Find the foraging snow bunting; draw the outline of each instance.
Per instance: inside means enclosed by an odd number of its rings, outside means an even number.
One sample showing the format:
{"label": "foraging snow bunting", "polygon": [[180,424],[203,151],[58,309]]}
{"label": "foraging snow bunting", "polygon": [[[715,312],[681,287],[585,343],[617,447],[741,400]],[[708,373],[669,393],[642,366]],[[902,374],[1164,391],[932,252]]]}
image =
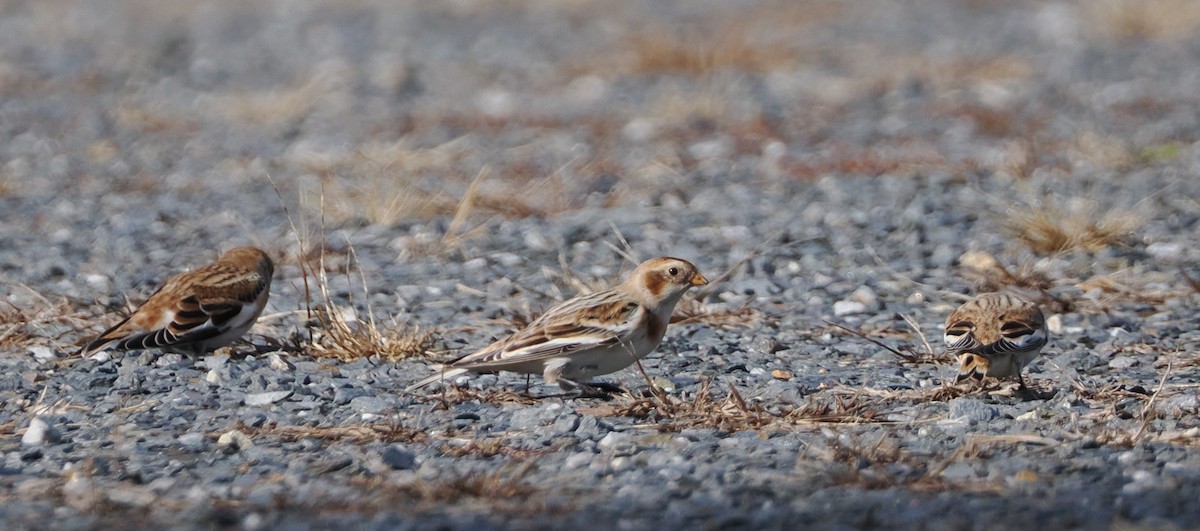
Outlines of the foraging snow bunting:
{"label": "foraging snow bunting", "polygon": [[1020,371],[1034,359],[1047,342],[1048,334],[1043,314],[1034,303],[1007,294],[987,293],[966,302],[950,315],[946,322],[944,339],[949,353],[959,356],[960,363],[956,384],[968,379],[982,383],[984,376],[999,377],[1016,376],[1022,390],[1026,388]]}
{"label": "foraging snow bunting", "polygon": [[85,357],[110,347],[120,350],[130,350],[155,348],[193,355],[199,355],[226,345],[241,337],[254,324],[267,302],[274,265],[266,253],[254,247],[240,247],[229,251],[213,263],[171,278],[130,316],[103,333],[80,350],[80,355]]}
{"label": "foraging snow bunting", "polygon": [[476,352],[444,365],[439,372],[409,387],[408,391],[439,381],[467,373],[491,373],[507,371],[525,374],[541,374],[546,384],[557,384],[566,391],[578,388],[583,394],[596,394],[595,384],[590,385],[584,380],[620,370],[651,353],[661,341],[675,306],[687,289],[708,284],[707,280],[689,261],[661,256],[644,262],[623,282],[614,288],[573,298],[554,307],[523,329]]}

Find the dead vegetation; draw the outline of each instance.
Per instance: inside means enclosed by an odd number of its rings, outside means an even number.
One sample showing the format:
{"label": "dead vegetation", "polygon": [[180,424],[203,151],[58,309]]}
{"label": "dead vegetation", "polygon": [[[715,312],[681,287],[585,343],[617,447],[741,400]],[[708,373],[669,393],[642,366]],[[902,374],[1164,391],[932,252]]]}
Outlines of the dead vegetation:
{"label": "dead vegetation", "polygon": [[484,439],[460,439],[446,442],[442,444],[438,451],[443,456],[458,458],[467,457],[487,459],[499,456],[524,460],[537,456],[549,450],[532,450],[511,446],[504,438],[486,438]]}
{"label": "dead vegetation", "polygon": [[1042,254],[1054,254],[1077,250],[1088,252],[1096,252],[1108,247],[1126,244],[1130,235],[1140,224],[1140,217],[1130,211],[1117,208],[1102,209],[1096,202],[1084,200],[1066,201],[1064,206],[1049,197],[1047,200],[1011,208],[1002,215],[1001,224],[1010,234],[1025,244],[1033,251]]}
{"label": "dead vegetation", "polygon": [[575,73],[617,73],[652,75],[680,74],[694,76],[703,76],[722,70],[753,73],[773,71],[798,67],[813,56],[813,51],[803,49],[804,41],[795,36],[805,35],[804,28],[841,16],[842,5],[831,2],[805,2],[807,3],[743,8],[698,20],[689,25],[658,26],[651,23],[642,25],[617,40],[623,45],[610,53],[584,59]]}
{"label": "dead vegetation", "polygon": [[[52,301],[29,288],[25,288],[29,295],[24,303],[15,303],[10,300],[0,301],[0,347],[13,347],[28,346],[38,341],[47,339],[52,342],[71,330],[88,328],[84,320],[87,314],[73,301],[64,297]],[[74,347],[63,347],[69,349]]]}
{"label": "dead vegetation", "polygon": [[653,428],[663,432],[675,432],[692,428],[711,428],[726,432],[732,432],[815,424],[862,424],[883,422],[881,404],[861,396],[849,396],[833,394],[811,396],[803,406],[783,407],[774,412],[757,403],[748,402],[734,386],[730,385],[724,399],[714,395],[711,380],[704,379],[696,391],[685,397],[674,397],[652,386],[650,396],[625,395],[619,398],[619,403],[600,405],[592,408],[580,409],[580,413],[602,416],[620,416],[651,421],[639,427]]}
{"label": "dead vegetation", "polygon": [[1148,39],[1171,40],[1184,39],[1194,35],[1196,29],[1200,27],[1200,8],[1191,0],[1096,0],[1078,3],[1084,10],[1084,17],[1100,34],[1119,39]]}
{"label": "dead vegetation", "polygon": [[452,404],[471,402],[496,405],[510,404],[521,405],[532,405],[538,403],[538,398],[525,393],[520,393],[503,389],[478,389],[467,386],[461,387],[452,385],[448,382],[443,382],[442,391],[438,394],[430,396],[422,400],[429,402],[438,402],[442,409],[449,410]]}
{"label": "dead vegetation", "polygon": [[826,320],[824,322],[838,330],[872,343],[895,356],[904,363],[915,364],[931,363],[936,364],[948,363],[954,361],[943,352],[939,354],[935,351],[914,319],[906,315],[902,317],[906,324],[919,339],[922,350],[918,351],[915,346],[902,347],[902,349],[895,348],[871,336],[885,336],[911,338],[911,334],[899,331],[892,328],[877,329],[867,332],[852,329],[841,324]]}
{"label": "dead vegetation", "polygon": [[729,307],[722,305],[711,305],[703,303],[695,298],[689,298],[680,302],[671,317],[670,324],[701,324],[712,327],[734,328],[756,327],[763,317],[763,313],[747,304],[735,307]]}
{"label": "dead vegetation", "polygon": [[[401,422],[369,424],[330,426],[284,426],[272,421],[259,426],[249,426],[239,420],[233,428],[252,437],[265,437],[287,442],[295,442],[306,439],[318,440],[324,443],[339,442],[347,442],[355,444],[364,444],[374,442],[396,443],[422,442],[428,439],[427,434],[422,430],[404,427]],[[227,430],[207,434],[214,440]]]}

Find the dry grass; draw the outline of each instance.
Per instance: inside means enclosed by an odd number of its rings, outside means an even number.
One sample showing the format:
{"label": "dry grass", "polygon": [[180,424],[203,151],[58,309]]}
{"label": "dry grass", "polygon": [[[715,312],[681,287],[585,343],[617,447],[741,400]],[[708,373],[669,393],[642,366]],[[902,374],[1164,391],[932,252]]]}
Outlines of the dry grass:
{"label": "dry grass", "polygon": [[685,26],[662,27],[652,24],[642,26],[617,40],[624,46],[611,55],[600,54],[601,60],[590,57],[583,61],[587,72],[614,72],[651,75],[674,74],[702,76],[721,70],[744,72],[768,72],[776,70],[797,68],[813,54],[803,48],[805,28],[841,16],[842,5],[832,2],[806,2],[801,4],[790,4],[743,8],[733,11],[719,12]]}
{"label": "dry grass", "polygon": [[476,389],[469,387],[459,387],[443,382],[441,393],[423,399],[427,401],[437,401],[442,409],[448,410],[452,404],[471,402],[496,405],[508,404],[523,405],[532,405],[540,402],[537,398],[525,393],[520,393],[502,389]]}
{"label": "dry grass", "polygon": [[35,292],[31,289],[25,288],[32,296],[28,304],[18,305],[7,300],[0,301],[0,347],[11,347],[28,346],[40,339],[48,338],[52,341],[65,334],[62,324],[72,329],[87,329],[83,319],[86,315],[72,300],[62,298],[52,301]]}
{"label": "dry grass", "polygon": [[[390,327],[382,327],[378,324],[370,304],[367,304],[367,318],[365,322],[359,319],[358,314],[351,306],[338,306],[330,293],[328,276],[323,266],[324,258],[324,252],[319,259],[321,265],[317,271],[317,288],[323,300],[322,306],[314,312],[320,331],[307,348],[307,352],[315,358],[332,358],[344,361],[350,361],[362,358],[375,358],[391,362],[417,357],[425,357],[437,354],[434,350],[440,336],[434,331],[421,329],[419,325],[408,326],[400,324],[393,319]],[[370,299],[365,276],[359,268],[359,276],[363,291],[364,299]],[[353,247],[350,258],[354,262]]]}
{"label": "dry grass", "polygon": [[912,175],[938,170],[950,169],[953,174],[959,172],[943,157],[935,153],[918,150],[900,150],[890,153],[877,149],[869,149],[852,151],[844,148],[837,148],[826,154],[804,161],[785,161],[784,172],[798,179],[813,180],[829,175],[843,176],[850,175],[878,176],[887,174]]}
{"label": "dry grass", "polygon": [[447,442],[439,448],[440,455],[458,458],[467,457],[487,459],[499,456],[525,460],[550,451],[548,449],[542,450],[531,450],[510,446],[504,438],[490,438],[480,440],[471,439],[463,441],[462,444],[454,444]]}
{"label": "dry grass", "polygon": [[626,395],[619,404],[580,409],[580,413],[602,416],[621,416],[652,421],[639,427],[649,427],[664,432],[674,432],[691,428],[710,428],[728,432],[765,429],[773,427],[785,428],[800,425],[837,423],[856,424],[881,422],[879,404],[859,396],[832,394],[821,397],[813,396],[802,406],[771,412],[759,404],[749,404],[731,384],[724,398],[715,397],[710,379],[702,381],[698,389],[686,398],[672,397],[652,386],[650,397]]}
{"label": "dry grass", "polygon": [[1191,38],[1200,26],[1200,6],[1191,0],[1087,0],[1078,3],[1083,8],[1085,17],[1101,34],[1122,39],[1150,39],[1173,40]]}
{"label": "dry grass", "polygon": [[460,201],[447,183],[462,183],[458,162],[468,153],[462,141],[452,141],[430,147],[414,147],[405,139],[392,143],[372,143],[364,145],[347,156],[330,158],[319,154],[297,155],[292,161],[302,169],[320,175],[320,188],[301,190],[301,204],[331,221],[340,222],[352,219],[361,219],[371,223],[392,224],[408,219],[423,219],[456,213]]}
{"label": "dry grass", "polygon": [[344,72],[334,68],[315,72],[301,82],[292,86],[268,90],[234,91],[212,96],[205,101],[211,111],[230,123],[255,126],[282,127],[297,125],[321,105],[336,106],[340,104],[338,92],[346,90]]}
{"label": "dry grass", "polygon": [[705,304],[694,298],[689,298],[679,303],[670,320],[671,324],[690,324],[697,323],[712,327],[736,328],[753,327],[759,323],[763,317],[762,312],[748,305],[731,308],[720,305]]}
{"label": "dry grass", "polygon": [[872,343],[884,349],[905,363],[916,364],[930,363],[939,364],[952,361],[944,352],[940,355],[936,353],[914,320],[908,316],[904,316],[905,322],[919,338],[924,351],[918,352],[915,346],[911,347],[902,347],[903,350],[892,347],[869,335],[880,335],[906,338],[911,339],[911,334],[890,328],[879,329],[868,332],[852,329],[840,324],[825,319],[827,324],[841,331]]}
{"label": "dry grass", "polygon": [[354,313],[348,308],[342,308],[328,301],[315,313],[321,333],[306,351],[315,358],[333,358],[342,361],[350,361],[366,357],[377,357],[382,360],[392,362],[415,357],[425,357],[433,355],[439,336],[436,332],[421,329],[418,324],[410,327],[393,322],[391,327],[379,327],[373,317],[364,323],[359,321]]}
{"label": "dry grass", "polygon": [[444,511],[448,504],[454,504],[462,510],[468,510],[463,502],[475,502],[483,505],[479,508],[490,514],[532,515],[551,509],[539,488],[523,480],[533,466],[529,464],[519,464],[503,470],[455,475],[430,481],[418,481],[403,483],[394,482],[382,477],[352,478],[348,482],[361,492],[352,498],[338,501],[329,501],[316,509],[322,513],[347,513],[370,514],[385,510],[394,510],[398,507],[406,507],[409,511],[418,512],[425,510]]}
{"label": "dry grass", "polygon": [[1179,297],[1181,293],[1151,289],[1144,286],[1132,285],[1122,277],[1127,277],[1127,271],[1120,271],[1105,275],[1095,275],[1077,284],[1078,288],[1085,293],[1095,292],[1101,295],[1097,298],[1089,298],[1085,301],[1081,301],[1080,305],[1093,312],[1103,312],[1112,310],[1119,302],[1133,302],[1141,304],[1161,305],[1170,298]]}
{"label": "dry grass", "polygon": [[[349,425],[323,427],[311,426],[282,426],[273,421],[257,427],[247,426],[239,420],[234,428],[251,437],[265,437],[287,442],[294,442],[306,439],[312,439],[327,443],[332,442],[347,442],[357,444],[365,444],[373,442],[384,442],[388,443],[401,442],[422,442],[428,438],[423,430],[407,428],[400,423]],[[209,438],[216,439],[228,429],[208,434]]]}
{"label": "dry grass", "polygon": [[1004,214],[1000,224],[1011,234],[1037,253],[1052,254],[1077,250],[1095,252],[1111,246],[1124,244],[1130,235],[1140,224],[1141,218],[1133,212],[1116,208],[1104,209],[1094,202],[1086,200],[1067,201],[1063,206],[1053,197],[1039,204],[1025,205],[1011,208]]}

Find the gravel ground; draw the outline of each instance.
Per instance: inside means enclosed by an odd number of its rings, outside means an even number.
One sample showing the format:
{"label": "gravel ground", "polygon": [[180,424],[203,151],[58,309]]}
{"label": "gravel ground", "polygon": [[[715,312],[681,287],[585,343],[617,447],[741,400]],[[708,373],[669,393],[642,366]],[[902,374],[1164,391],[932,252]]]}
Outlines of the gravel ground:
{"label": "gravel ground", "polygon": [[[444,3],[161,2],[0,3],[0,518],[10,530],[125,526],[248,529],[498,527],[726,528],[1200,528],[1200,312],[1200,142],[1200,9],[1185,1],[978,2],[942,0],[895,2],[465,2]],[[643,365],[659,396],[632,367],[607,378],[632,390],[611,400],[583,399],[513,375],[475,377],[459,388],[415,397],[401,391],[441,360],[472,351],[582,289],[614,283],[638,260],[660,255],[685,257],[716,283],[682,304],[663,344]],[[246,343],[198,360],[152,351],[81,360],[72,353],[167,278],[243,243],[262,246],[278,259],[270,304]],[[1038,396],[1017,397],[1008,381],[969,393],[944,386],[955,366],[941,354],[942,321],[975,292],[1012,288],[1044,305],[1052,341],[1025,375]],[[378,339],[345,349],[330,324]],[[423,355],[397,360],[388,349],[407,340]],[[303,263],[325,272],[305,281]],[[334,311],[309,317],[307,305]]]}

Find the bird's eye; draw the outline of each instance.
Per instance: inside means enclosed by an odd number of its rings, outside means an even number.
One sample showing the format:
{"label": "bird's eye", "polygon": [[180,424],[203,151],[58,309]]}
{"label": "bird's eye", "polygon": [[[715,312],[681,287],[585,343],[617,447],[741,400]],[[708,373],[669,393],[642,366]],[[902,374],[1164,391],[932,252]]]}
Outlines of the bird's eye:
{"label": "bird's eye", "polygon": [[679,269],[675,267],[672,267],[668,269],[668,271],[669,275],[673,276],[677,276],[679,273]]}

